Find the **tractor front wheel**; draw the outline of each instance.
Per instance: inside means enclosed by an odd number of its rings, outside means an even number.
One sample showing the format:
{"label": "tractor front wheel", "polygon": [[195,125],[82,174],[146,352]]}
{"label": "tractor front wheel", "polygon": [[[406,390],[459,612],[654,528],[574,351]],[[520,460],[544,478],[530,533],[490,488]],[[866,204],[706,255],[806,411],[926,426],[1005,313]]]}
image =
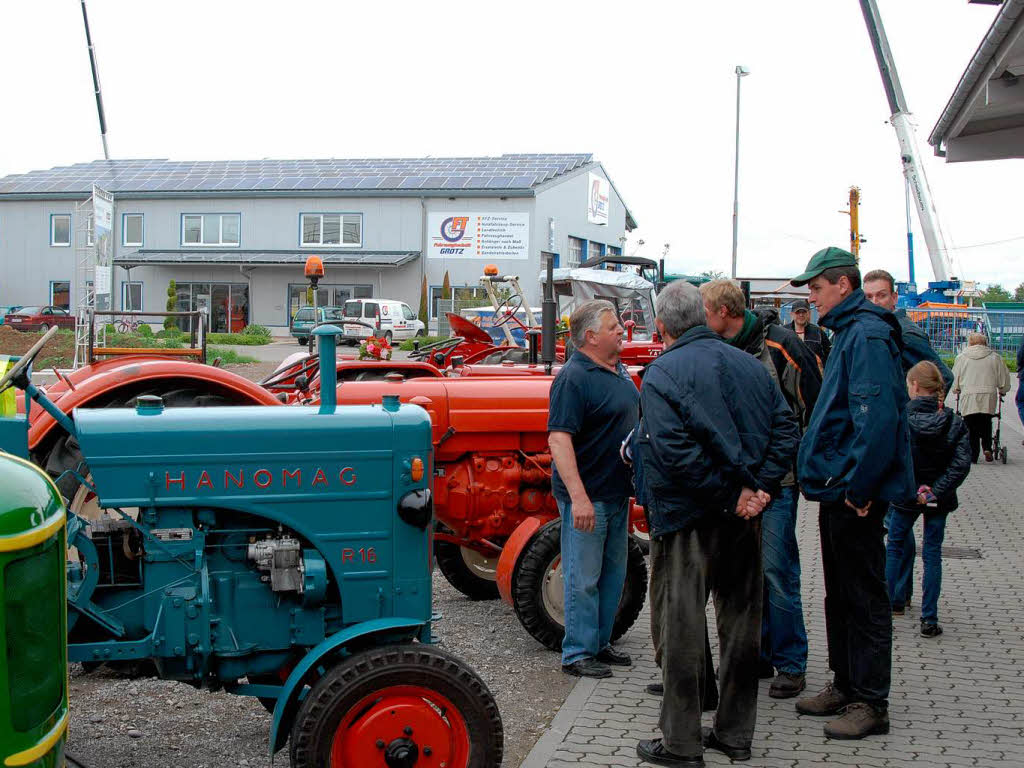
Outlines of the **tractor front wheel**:
{"label": "tractor front wheel", "polygon": [[451,768],[487,768],[500,765],[503,752],[503,726],[494,698],[478,675],[462,661],[432,646],[412,643],[375,648],[353,655],[332,668],[313,684],[297,715],[290,735],[291,768],[388,768],[392,766],[436,765]]}
{"label": "tractor front wheel", "polygon": [[[496,575],[498,552],[491,558],[477,551],[448,541],[434,540],[434,552],[437,565],[448,582],[460,592],[472,600],[493,600],[499,597]],[[442,533],[452,533],[449,529],[438,523],[438,531]]]}
{"label": "tractor front wheel", "polygon": [[[512,588],[513,607],[523,627],[537,640],[549,649],[560,651],[564,635],[564,594],[560,545],[561,521],[556,519],[542,527],[524,549],[513,573]],[[642,610],[647,590],[647,568],[641,548],[632,537],[628,537],[628,551],[625,583],[612,630],[611,642],[618,640],[632,627]]]}

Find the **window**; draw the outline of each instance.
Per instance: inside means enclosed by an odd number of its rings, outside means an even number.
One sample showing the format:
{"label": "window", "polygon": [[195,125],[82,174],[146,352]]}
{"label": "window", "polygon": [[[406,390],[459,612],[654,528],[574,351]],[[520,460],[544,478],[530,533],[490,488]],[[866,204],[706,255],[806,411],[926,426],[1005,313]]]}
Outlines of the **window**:
{"label": "window", "polygon": [[134,281],[130,282],[122,281],[121,286],[121,309],[128,311],[139,311],[143,310],[142,293],[143,283]]}
{"label": "window", "polygon": [[299,322],[309,322],[313,320],[313,309],[310,307],[301,309],[295,313],[293,320]]}
{"label": "window", "polygon": [[316,246],[349,247],[360,247],[362,243],[361,235],[362,229],[362,214],[313,214],[307,213],[300,215],[301,245],[305,247]]}
{"label": "window", "polygon": [[143,214],[130,214],[126,213],[122,215],[122,246],[143,246]]}
{"label": "window", "polygon": [[52,281],[50,284],[50,304],[65,310],[70,310],[70,281]]}
{"label": "window", "polygon": [[587,256],[588,260],[597,258],[603,255],[605,246],[602,244],[591,240],[588,247]]}
{"label": "window", "polygon": [[[437,319],[450,311],[458,312],[460,308],[484,305],[490,303],[486,291],[483,287],[462,286],[451,286],[451,300],[441,302],[442,286],[429,286],[430,319]],[[428,318],[419,318],[425,322]]]}
{"label": "window", "polygon": [[[209,331],[221,333],[240,333],[249,322],[249,292],[247,284],[227,283],[190,283],[176,282],[177,293],[175,311],[184,312],[204,309],[208,311]],[[179,327],[186,332],[190,331],[188,318],[178,318]]]}
{"label": "window", "polygon": [[571,236],[568,237],[568,264],[569,268],[578,267],[583,259],[584,247],[584,241],[582,239]]}
{"label": "window", "polygon": [[240,242],[240,214],[183,214],[182,219],[182,244],[188,246],[238,246]]}
{"label": "window", "polygon": [[71,214],[54,214],[50,216],[50,245],[56,247],[70,247],[71,243]]}
{"label": "window", "polygon": [[[317,307],[331,306],[342,307],[350,298],[368,298],[373,296],[373,285],[327,285],[321,284],[317,291]],[[308,305],[308,284],[289,284],[289,318],[293,317],[300,308]]]}
{"label": "window", "polygon": [[415,314],[407,305],[403,304],[402,309],[403,316],[405,320],[413,320],[417,319]]}
{"label": "window", "polygon": [[94,246],[94,214],[88,213],[86,219],[86,244],[89,248]]}
{"label": "window", "polygon": [[617,246],[607,246],[607,254],[610,256],[621,256],[621,247]]}

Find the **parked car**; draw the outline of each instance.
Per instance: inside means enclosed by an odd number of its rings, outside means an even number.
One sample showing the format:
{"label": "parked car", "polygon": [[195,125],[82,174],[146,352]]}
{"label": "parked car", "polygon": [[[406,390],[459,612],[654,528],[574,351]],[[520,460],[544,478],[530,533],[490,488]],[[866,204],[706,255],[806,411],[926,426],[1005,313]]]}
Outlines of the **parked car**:
{"label": "parked car", "polygon": [[6,315],[15,313],[23,307],[20,305],[11,305],[7,306],[0,306],[0,325],[4,324]]}
{"label": "parked car", "polygon": [[7,314],[4,319],[4,323],[16,329],[26,331],[45,331],[54,326],[73,330],[75,326],[75,319],[67,310],[54,306],[25,306],[15,312]]}
{"label": "parked car", "polygon": [[290,335],[297,339],[299,345],[307,345],[311,332],[317,325],[327,322],[336,322],[342,320],[342,308],[334,306],[315,307],[317,313],[314,317],[314,307],[306,306],[297,310],[291,321],[290,330]]}
{"label": "parked car", "polygon": [[343,325],[343,338],[351,343],[358,343],[372,335],[385,339],[390,343],[395,340],[402,340],[426,335],[426,327],[406,303],[388,299],[353,299],[345,302],[342,319],[351,320],[359,320],[373,327],[351,323]]}

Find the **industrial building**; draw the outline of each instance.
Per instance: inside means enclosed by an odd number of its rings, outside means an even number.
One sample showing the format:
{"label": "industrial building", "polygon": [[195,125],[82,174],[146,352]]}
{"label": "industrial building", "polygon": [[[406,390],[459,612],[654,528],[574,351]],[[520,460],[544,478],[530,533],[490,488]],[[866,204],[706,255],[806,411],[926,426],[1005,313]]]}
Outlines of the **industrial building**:
{"label": "industrial building", "polygon": [[486,298],[478,282],[485,264],[495,264],[503,274],[519,274],[529,302],[538,301],[542,251],[555,252],[560,266],[573,266],[595,255],[618,254],[636,222],[602,165],[589,154],[521,154],[490,157],[228,161],[186,162],[154,159],[96,161],[0,178],[0,305],[55,304],[76,312],[94,276],[85,265],[94,263],[91,195],[94,185],[113,196],[111,307],[164,312],[172,279],[176,311],[208,308],[212,331],[237,331],[251,322],[282,330],[307,297],[302,265],[311,253],[322,257],[327,271],[317,298],[320,305],[337,305],[352,297],[396,298],[418,308],[424,275],[428,286],[430,321],[435,321],[445,273],[464,298]]}

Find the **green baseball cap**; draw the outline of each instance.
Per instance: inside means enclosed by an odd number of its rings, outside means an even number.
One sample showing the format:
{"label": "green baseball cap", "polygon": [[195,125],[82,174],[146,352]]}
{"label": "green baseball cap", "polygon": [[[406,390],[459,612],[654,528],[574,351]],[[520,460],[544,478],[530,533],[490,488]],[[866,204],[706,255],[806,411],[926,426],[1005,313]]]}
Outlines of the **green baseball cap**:
{"label": "green baseball cap", "polygon": [[837,247],[828,247],[815,253],[808,263],[805,271],[790,281],[793,286],[802,286],[828,269],[835,267],[858,266],[856,257],[847,251]]}

